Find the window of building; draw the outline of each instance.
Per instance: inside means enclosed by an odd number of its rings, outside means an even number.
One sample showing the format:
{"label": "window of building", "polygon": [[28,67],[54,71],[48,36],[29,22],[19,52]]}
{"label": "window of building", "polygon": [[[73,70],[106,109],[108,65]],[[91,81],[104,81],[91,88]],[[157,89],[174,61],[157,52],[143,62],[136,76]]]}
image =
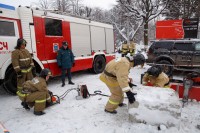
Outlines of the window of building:
{"label": "window of building", "polygon": [[15,33],[14,22],[2,21],[0,21],[0,36],[15,36]]}
{"label": "window of building", "polygon": [[45,27],[46,35],[49,36],[62,36],[62,20],[58,20],[49,18],[45,18]]}

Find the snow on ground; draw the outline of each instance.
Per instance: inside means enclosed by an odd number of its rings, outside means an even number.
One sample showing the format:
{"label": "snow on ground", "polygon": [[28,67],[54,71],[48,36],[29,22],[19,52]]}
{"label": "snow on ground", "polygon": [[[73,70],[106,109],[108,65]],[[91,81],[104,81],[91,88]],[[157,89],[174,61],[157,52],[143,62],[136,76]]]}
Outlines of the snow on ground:
{"label": "snow on ground", "polygon": [[[60,104],[55,105],[49,108],[45,109],[46,114],[42,116],[35,116],[33,113],[33,108],[29,111],[24,110],[20,104],[21,103],[17,96],[11,96],[5,93],[1,89],[0,96],[0,122],[12,133],[41,133],[39,132],[48,133],[113,133],[176,133],[200,133],[200,130],[196,128],[196,124],[200,124],[200,111],[199,113],[200,106],[200,102],[189,102],[182,110],[181,118],[180,129],[174,128],[165,129],[158,131],[156,126],[134,123],[129,122],[129,116],[127,107],[122,107],[117,109],[118,113],[115,115],[109,114],[104,112],[104,107],[109,97],[97,96],[91,96],[90,98],[82,100],[76,100],[77,92],[75,91],[71,91]],[[92,93],[96,90],[100,90],[105,94],[111,95],[105,84],[102,83],[99,79],[99,75],[92,74],[87,71],[82,71],[80,72],[73,73],[73,81],[77,85],[66,85],[63,89],[61,86],[61,82],[59,78],[55,78],[49,81],[49,89],[55,94],[59,95],[63,94],[66,90],[77,87],[78,84],[86,84],[90,93]],[[133,79],[134,83],[140,86],[140,74],[147,70],[149,66],[145,66],[144,68],[137,67],[130,70],[130,75]],[[161,120],[164,116],[159,116]],[[145,113],[143,110],[139,113]],[[125,99],[126,104],[128,99]],[[0,133],[3,131],[0,128]]]}
{"label": "snow on ground", "polygon": [[[181,103],[179,100],[178,96],[174,90],[169,88],[164,88],[144,86],[139,86],[135,87],[134,91],[137,92],[136,98],[139,103],[140,103],[138,108],[130,108],[129,110],[130,118],[129,116],[130,121],[141,123],[146,123],[151,125],[155,125],[159,126],[162,125],[166,127],[175,127],[179,128],[181,107]],[[162,119],[160,119],[160,116],[162,116]],[[145,112],[146,113],[141,113],[141,112]]]}

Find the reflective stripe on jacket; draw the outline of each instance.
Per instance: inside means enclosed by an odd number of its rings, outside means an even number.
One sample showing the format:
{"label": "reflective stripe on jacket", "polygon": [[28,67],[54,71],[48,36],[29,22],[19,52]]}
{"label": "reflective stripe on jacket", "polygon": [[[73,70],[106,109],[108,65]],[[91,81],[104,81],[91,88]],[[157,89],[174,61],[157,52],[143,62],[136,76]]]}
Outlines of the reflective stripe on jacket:
{"label": "reflective stripe on jacket", "polygon": [[22,69],[21,72],[23,73],[27,73],[31,71],[32,69],[32,67],[27,68],[29,69]]}
{"label": "reflective stripe on jacket", "polygon": [[105,70],[109,73],[115,76],[116,76],[116,78],[112,77],[106,76],[104,72],[100,75],[100,79],[106,84],[112,87],[120,86],[120,88],[124,88],[129,87],[128,83],[129,79],[128,77],[130,68],[131,68],[131,64],[126,57],[121,57],[123,58],[114,59],[107,64]]}
{"label": "reflective stripe on jacket", "polygon": [[25,94],[20,91],[16,91],[18,92],[16,94],[20,97],[24,98],[30,94]]}
{"label": "reflective stripe on jacket", "polygon": [[34,65],[31,55],[28,50],[24,49],[17,49],[13,51],[11,57],[12,55],[12,63],[13,67],[17,73],[18,72],[22,69],[25,68],[29,68],[30,66],[34,66]]}

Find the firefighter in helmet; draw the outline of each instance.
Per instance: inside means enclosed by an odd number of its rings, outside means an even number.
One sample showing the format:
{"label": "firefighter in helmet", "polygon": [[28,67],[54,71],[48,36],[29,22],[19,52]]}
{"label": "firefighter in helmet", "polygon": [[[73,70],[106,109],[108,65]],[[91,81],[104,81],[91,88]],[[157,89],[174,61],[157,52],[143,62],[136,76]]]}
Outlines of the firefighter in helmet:
{"label": "firefighter in helmet", "polygon": [[129,44],[128,46],[127,41],[124,41],[122,45],[121,54],[123,58],[126,54],[127,56],[127,54],[129,51]]}
{"label": "firefighter in helmet", "polygon": [[48,69],[43,69],[40,74],[39,77],[36,77],[31,80],[26,81],[23,85],[23,89],[22,90],[17,92],[17,93],[19,97],[22,102],[21,104],[26,110],[30,110],[29,106],[30,107],[33,107],[34,105],[34,114],[37,115],[41,115],[46,114],[42,111],[46,108],[45,107],[52,105],[51,98],[52,92],[49,91],[47,87],[47,82],[49,78],[51,75],[51,71]]}
{"label": "firefighter in helmet", "polygon": [[129,52],[132,56],[135,54],[136,47],[134,41],[133,43],[133,39],[130,39]]}
{"label": "firefighter in helmet", "polygon": [[105,69],[104,71],[100,76],[100,80],[106,84],[109,89],[111,93],[111,95],[107,103],[105,108],[105,112],[115,114],[118,112],[114,109],[117,109],[118,106],[122,106],[125,104],[123,103],[124,97],[124,92],[125,92],[131,104],[134,103],[135,100],[134,93],[131,92],[131,88],[129,87],[129,83],[131,78],[128,77],[129,73],[129,71],[131,68],[145,63],[145,57],[141,54],[137,54],[133,56],[130,55],[130,53],[123,57],[115,59],[114,59],[107,64]]}
{"label": "firefighter in helmet", "polygon": [[27,42],[23,38],[19,38],[17,41],[17,46],[16,46],[14,51],[12,53],[12,65],[17,74],[17,90],[21,90],[22,89],[22,85],[25,81],[30,80],[33,78],[33,73],[34,75],[36,74],[36,70],[33,62],[32,57],[28,50],[25,49]]}
{"label": "firefighter in helmet", "polygon": [[169,78],[163,71],[162,73],[162,69],[158,66],[153,66],[149,68],[145,74],[142,79],[142,84],[145,85],[149,86],[164,87],[169,87],[167,86],[169,82]]}

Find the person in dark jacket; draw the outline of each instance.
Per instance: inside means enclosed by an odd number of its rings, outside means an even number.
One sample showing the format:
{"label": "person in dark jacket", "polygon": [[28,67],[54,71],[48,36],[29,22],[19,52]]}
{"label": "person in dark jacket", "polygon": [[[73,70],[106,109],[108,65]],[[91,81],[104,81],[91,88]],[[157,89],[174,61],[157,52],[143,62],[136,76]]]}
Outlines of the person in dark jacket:
{"label": "person in dark jacket", "polygon": [[68,80],[68,84],[74,85],[74,84],[71,79],[71,70],[72,66],[74,66],[75,65],[74,60],[74,56],[72,52],[68,47],[68,44],[65,40],[63,43],[62,41],[62,46],[58,52],[57,61],[59,68],[61,68],[62,72],[61,78],[62,80],[62,87],[66,86],[65,85],[65,78],[66,72],[67,70]]}

